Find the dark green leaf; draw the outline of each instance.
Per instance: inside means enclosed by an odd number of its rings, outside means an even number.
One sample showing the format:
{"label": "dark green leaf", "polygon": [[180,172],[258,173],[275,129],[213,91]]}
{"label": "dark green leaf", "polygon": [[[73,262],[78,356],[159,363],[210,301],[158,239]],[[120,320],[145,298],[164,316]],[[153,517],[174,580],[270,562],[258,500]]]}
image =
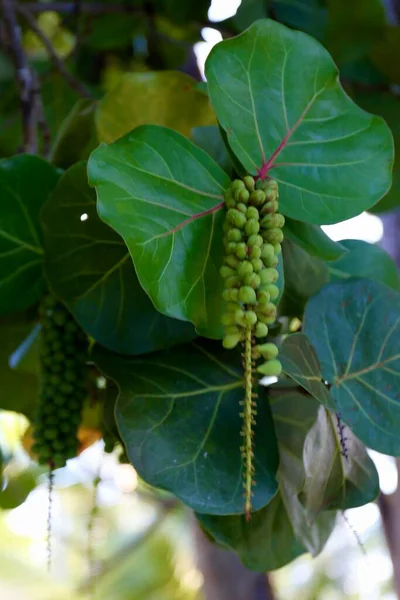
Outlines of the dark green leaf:
{"label": "dark green leaf", "polygon": [[219,270],[222,258],[223,193],[231,181],[209,155],[178,133],[158,126],[142,126],[109,146],[100,146],[90,157],[88,169],[91,184],[96,186],[99,216],[123,237],[132,256],[140,283],[149,295],[157,309],[168,316],[191,321],[203,336],[221,337],[222,285]]}
{"label": "dark green leaf", "polygon": [[208,126],[198,127],[192,129],[191,136],[194,143],[208,153],[223,170],[229,174],[232,172],[233,165],[219,129],[218,125],[212,125]]}
{"label": "dark green leaf", "polygon": [[320,360],[323,379],[331,384],[330,392],[337,412],[341,413],[343,420],[366,445],[381,452],[397,456],[400,452],[400,294],[377,282],[361,279],[327,285],[308,302],[305,315],[304,330],[314,347]]}
{"label": "dark green leaf", "polygon": [[332,240],[320,227],[288,218],[287,217],[284,229],[284,233],[285,237],[299,246],[309,254],[323,260],[331,261],[337,259],[347,252],[346,248],[340,243]]}
{"label": "dark green leaf", "polygon": [[[221,350],[220,343],[214,343],[203,346],[192,344],[139,358],[120,357],[97,348],[92,359],[103,372],[117,382],[120,392],[116,408],[116,420],[129,457],[142,478],[150,484],[172,492],[193,509],[211,514],[240,514],[244,512],[242,479],[241,434],[242,423],[240,403],[243,397],[242,369],[239,353]],[[258,482],[254,490],[253,505],[256,510],[268,504],[277,491],[276,471],[278,464],[277,447],[268,402],[260,401],[258,407],[257,425],[255,429],[255,468]]]}
{"label": "dark green leaf", "polygon": [[57,133],[51,153],[51,159],[54,164],[65,169],[69,167],[80,160],[86,160],[89,156],[90,152],[96,147],[97,143],[94,122],[94,117],[96,105],[94,101],[86,99],[80,99],[75,105],[67,116]]}
{"label": "dark green leaf", "polygon": [[116,140],[138,126],[150,124],[172,128],[189,137],[192,127],[215,124],[216,119],[207,96],[196,88],[197,82],[186,74],[178,72],[164,71],[160,72],[129,73],[124,75],[119,84],[103,98],[98,107],[96,117],[96,123],[98,139],[109,143]]}
{"label": "dark green leaf", "polygon": [[333,528],[335,520],[334,512],[323,514],[311,525],[306,510],[299,501],[297,495],[304,483],[305,474],[302,459],[304,441],[308,430],[317,417],[318,405],[313,399],[298,393],[281,394],[275,395],[275,391],[271,398],[271,406],[279,444],[280,458],[279,478],[280,482],[280,491],[265,508],[253,514],[251,519],[248,523],[243,516],[225,516],[197,515],[203,525],[216,541],[237,552],[244,564],[254,571],[268,571],[279,568],[288,563],[298,556],[308,551],[315,555],[319,553],[325,544]]}
{"label": "dark green leaf", "polygon": [[355,98],[356,102],[365,110],[383,117],[390,127],[394,137],[395,151],[395,159],[393,171],[393,183],[391,188],[385,196],[374,206],[370,210],[370,212],[379,213],[394,209],[400,205],[400,121],[399,116],[400,104],[400,100],[397,95],[387,92],[382,92],[376,93],[363,91],[363,93],[356,93]]}
{"label": "dark green leaf", "polygon": [[58,176],[57,170],[47,162],[37,157],[28,155],[19,155],[9,159],[0,160],[0,314],[27,308],[38,300],[45,290],[45,281],[43,277],[43,251],[39,231],[39,211],[57,182]]}
{"label": "dark green leaf", "polygon": [[1,341],[0,352],[0,378],[1,382],[0,393],[0,408],[4,410],[10,410],[23,413],[29,418],[33,416],[39,392],[38,369],[38,349],[33,335],[36,331],[34,321],[22,314],[8,315],[8,317],[0,321],[0,337]]}
{"label": "dark green leaf", "polygon": [[295,244],[286,239],[283,245],[283,259],[286,284],[285,282],[284,294],[280,306],[280,310],[282,314],[287,315],[301,317],[308,298],[315,294],[329,280],[328,269],[326,265],[322,260],[310,255]]}
{"label": "dark green leaf", "polygon": [[99,343],[117,352],[132,354],[140,354],[192,339],[196,335],[191,324],[163,316],[156,310],[138,282],[128,251],[122,239],[109,227],[100,220],[96,211],[96,194],[87,184],[86,163],[79,163],[68,170],[60,180],[43,209],[41,217],[46,253],[46,272],[48,280],[56,295],[62,299],[82,327]]}
{"label": "dark green leaf", "polygon": [[381,282],[398,291],[400,287],[400,280],[396,264],[384,250],[378,246],[359,240],[342,240],[343,246],[348,249],[348,253],[336,261],[329,263],[328,268],[331,282],[346,280],[352,277],[362,277]]}
{"label": "dark green leaf", "polygon": [[319,0],[272,0],[271,5],[273,13],[277,20],[296,29],[306,32],[321,41],[324,36],[327,18],[327,11],[324,5],[326,3]]}
{"label": "dark green leaf", "polygon": [[390,131],[382,119],[368,114],[358,108],[339,85],[337,68],[327,51],[316,41],[306,35],[269,20],[262,20],[255,23],[241,35],[215,45],[207,60],[206,69],[210,97],[219,121],[226,132],[230,146],[247,171],[262,178],[272,176],[280,183],[281,212],[295,219],[316,224],[333,223],[355,216],[375,204],[390,188],[393,157],[393,141]]}
{"label": "dark green leaf", "polygon": [[236,14],[231,18],[232,23],[237,31],[242,31],[251,25],[256,20],[264,18],[268,16],[268,6],[269,0],[242,0]]}
{"label": "dark green leaf", "polygon": [[286,337],[281,346],[280,353],[280,358],[284,372],[305,389],[318,401],[328,408],[334,409],[334,404],[327,387],[322,379],[321,369],[316,352],[306,335],[299,333]]}
{"label": "dark green leaf", "polygon": [[[318,419],[307,435],[304,446],[304,464],[306,475],[305,485],[301,495],[302,501],[307,509],[314,518],[323,510],[334,509],[343,510],[363,505],[376,499],[380,491],[378,474],[373,462],[369,457],[363,444],[346,427],[341,434],[338,428],[341,424],[337,417],[321,406],[319,410]],[[340,437],[343,441],[341,446]]]}

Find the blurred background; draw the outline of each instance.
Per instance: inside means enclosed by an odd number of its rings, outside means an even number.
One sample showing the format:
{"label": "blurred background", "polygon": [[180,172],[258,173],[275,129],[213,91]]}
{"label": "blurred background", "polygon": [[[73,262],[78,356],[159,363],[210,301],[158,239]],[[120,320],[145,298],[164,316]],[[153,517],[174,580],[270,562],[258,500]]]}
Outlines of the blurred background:
{"label": "blurred background", "polygon": [[[4,410],[0,412],[0,447],[4,470],[0,494],[0,597],[9,600],[60,600],[64,599],[129,600],[295,600],[396,600],[395,583],[400,557],[399,539],[390,539],[390,530],[400,526],[400,498],[396,496],[398,474],[396,460],[371,452],[379,472],[383,495],[377,503],[345,512],[322,554],[315,559],[303,555],[288,566],[266,576],[247,572],[233,555],[212,546],[196,524],[191,513],[169,495],[150,489],[139,481],[133,467],[120,461],[120,449],[108,455],[96,429],[84,432],[81,455],[56,472],[54,491],[49,499],[48,474],[29,458],[26,432],[30,424],[24,416]],[[255,19],[269,16],[314,36],[328,47],[341,69],[342,84],[361,106],[386,118],[396,138],[400,124],[398,97],[400,81],[400,4],[394,0],[270,0],[215,0],[211,3],[172,0],[160,2],[121,2],[122,10],[103,14],[104,2],[20,3],[30,9],[35,21],[22,30],[24,49],[41,76],[44,109],[51,130],[56,131],[78,97],[54,69],[40,32],[50,41],[59,59],[67,61],[71,71],[102,95],[116,89],[126,73],[149,70],[178,69],[198,79],[204,78],[204,62],[214,44],[245,29]],[[400,264],[398,176],[396,170],[393,190],[373,214],[366,213],[347,222],[324,228],[333,239],[361,239],[384,246]],[[0,157],[14,154],[20,142],[19,116],[12,68],[6,54],[0,51]],[[47,537],[49,504],[51,501],[51,572],[47,572],[49,545]],[[127,7],[141,5],[136,14]],[[386,525],[387,545],[381,514]]]}

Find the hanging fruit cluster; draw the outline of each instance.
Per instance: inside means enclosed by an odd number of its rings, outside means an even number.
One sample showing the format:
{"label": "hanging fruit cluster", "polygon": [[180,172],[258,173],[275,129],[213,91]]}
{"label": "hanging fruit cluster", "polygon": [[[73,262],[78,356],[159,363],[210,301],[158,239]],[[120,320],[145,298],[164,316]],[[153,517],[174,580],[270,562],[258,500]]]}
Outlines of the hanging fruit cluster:
{"label": "hanging fruit cluster", "polygon": [[253,379],[257,361],[262,358],[263,362],[256,369],[261,375],[278,376],[283,368],[277,358],[279,348],[273,343],[255,343],[255,337],[261,340],[268,335],[268,326],[276,322],[276,306],[273,301],[279,297],[279,290],[276,285],[279,275],[277,268],[283,235],[282,228],[285,221],[283,215],[278,213],[278,186],[276,181],[256,182],[253,177],[247,176],[240,180],[235,180],[225,194],[226,216],[224,227],[224,243],[225,249],[224,264],[219,272],[224,280],[223,298],[226,302],[226,309],[222,319],[224,330],[223,344],[226,349],[232,349],[242,342],[244,348],[243,357],[245,392],[243,416],[244,420],[243,431],[244,443],[242,450],[245,467],[245,510],[248,518],[250,514],[253,479],[253,428],[255,416],[255,396]]}
{"label": "hanging fruit cluster", "polygon": [[41,383],[40,396],[34,426],[35,443],[32,449],[38,457],[39,463],[48,464],[52,469],[64,466],[67,459],[77,456],[79,442],[77,436],[84,401],[87,395],[86,382],[87,337],[64,306],[51,295],[47,295],[40,306],[40,316],[42,328],[41,337]]}

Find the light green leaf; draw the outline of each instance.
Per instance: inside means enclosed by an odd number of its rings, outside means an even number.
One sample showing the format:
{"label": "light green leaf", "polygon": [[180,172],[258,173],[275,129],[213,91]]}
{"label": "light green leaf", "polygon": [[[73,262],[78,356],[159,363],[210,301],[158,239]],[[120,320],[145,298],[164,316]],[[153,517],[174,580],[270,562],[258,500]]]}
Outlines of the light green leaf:
{"label": "light green leaf", "polygon": [[346,248],[340,243],[332,240],[320,227],[292,219],[287,218],[285,223],[284,230],[285,239],[288,239],[298,245],[309,254],[323,260],[335,260],[339,258],[347,252]]}
{"label": "light green leaf", "polygon": [[301,333],[290,335],[284,339],[280,351],[280,359],[284,372],[305,389],[317,400],[328,408],[334,409],[333,399],[330,396],[329,391],[322,378],[320,364],[315,350],[307,336]]}
{"label": "light green leaf", "polygon": [[44,207],[41,216],[46,254],[46,276],[55,294],[63,300],[83,329],[99,343],[116,352],[131,354],[141,354],[193,339],[195,332],[193,327],[188,323],[166,317],[157,311],[139,284],[128,250],[120,236],[101,221],[96,212],[96,194],[87,183],[86,164],[82,162],[75,165],[65,172]]}
{"label": "light green leaf", "polygon": [[350,240],[340,242],[349,251],[344,256],[337,260],[328,264],[328,268],[331,282],[343,281],[352,277],[362,277],[374,280],[383,283],[398,291],[400,287],[400,279],[396,265],[387,252],[378,246],[359,240]]}
{"label": "light green leaf", "polygon": [[[170,491],[195,510],[212,514],[240,514],[244,512],[242,460],[240,448],[242,444],[241,430],[242,426],[240,401],[244,398],[241,361],[239,352],[221,350],[220,343],[209,343],[205,345],[191,344],[137,358],[120,357],[97,348],[92,359],[104,373],[118,384],[120,392],[115,411],[117,424],[129,457],[141,477],[150,484]],[[253,507],[257,510],[269,503],[277,491],[276,471],[278,464],[277,446],[268,402],[260,401],[258,405],[257,425],[255,429],[255,467],[257,484],[254,488]]]}
{"label": "light green leaf", "polygon": [[272,20],[259,20],[241,35],[216,44],[205,63],[210,97],[220,123],[225,130],[231,148],[248,172],[263,179],[269,175],[279,181],[282,212],[292,218],[314,224],[334,223],[355,216],[375,204],[390,189],[393,158],[393,140],[390,130],[382,119],[368,114],[358,108],[339,85],[337,68],[329,54],[317,41],[298,31],[293,31]]}
{"label": "light green leaf", "polygon": [[305,441],[303,458],[306,475],[305,485],[301,495],[301,500],[314,519],[322,510],[337,509],[343,510],[363,505],[376,499],[380,491],[378,474],[373,462],[369,457],[364,446],[348,428],[344,427],[338,417],[321,406],[319,410],[318,419],[308,433]]}
{"label": "light green leaf", "polygon": [[229,174],[232,172],[233,166],[230,157],[218,126],[216,125],[211,125],[209,126],[197,127],[192,129],[191,136],[194,143],[208,153],[223,170]]}
{"label": "light green leaf", "polygon": [[357,279],[342,283],[329,284],[308,302],[305,315],[304,330],[316,350],[321,366],[323,379],[331,384],[330,394],[334,402],[336,412],[340,412],[343,420],[367,446],[387,454],[399,456],[400,450],[400,295],[383,284],[365,279]]}
{"label": "light green leaf", "polygon": [[9,159],[0,160],[0,314],[24,309],[37,302],[43,293],[46,285],[43,275],[43,252],[39,229],[39,213],[41,208],[57,181],[59,175],[56,169],[45,161],[37,157],[28,155],[17,155]]}
{"label": "light green leaf", "polygon": [[216,338],[221,337],[222,283],[219,273],[222,257],[223,193],[230,183],[229,178],[208,155],[177,132],[157,126],[143,126],[109,146],[101,145],[90,157],[88,168],[90,184],[96,186],[99,216],[123,237],[130,251],[140,283],[151,298],[157,310],[171,317],[191,321],[202,335]]}
{"label": "light green leaf", "polygon": [[128,73],[123,76],[120,83],[102,99],[97,110],[96,119],[97,132],[99,140],[109,143],[123,136],[136,127],[149,124],[170,127],[189,137],[191,129],[197,126],[216,124],[215,115],[206,96],[196,88],[197,83],[194,79],[183,73],[171,71],[156,72]]}

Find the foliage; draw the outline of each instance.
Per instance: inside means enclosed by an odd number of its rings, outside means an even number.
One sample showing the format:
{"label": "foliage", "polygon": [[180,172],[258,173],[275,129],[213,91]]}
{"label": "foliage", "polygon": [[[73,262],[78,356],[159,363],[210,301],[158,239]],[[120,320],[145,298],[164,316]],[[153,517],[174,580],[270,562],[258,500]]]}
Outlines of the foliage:
{"label": "foliage", "polygon": [[[206,19],[207,2],[183,4],[174,0],[139,9],[137,14],[84,14],[75,48],[71,46],[72,25],[57,20],[50,42],[60,46],[55,63],[60,72],[54,77],[41,40],[28,35],[31,73],[40,79],[43,119],[37,121],[39,133],[47,122],[52,144],[28,131],[24,112],[20,129],[11,67],[6,57],[1,89],[0,180],[0,327],[2,338],[0,407],[33,416],[43,375],[38,358],[38,338],[43,338],[37,306],[49,289],[66,308],[90,340],[87,386],[81,392],[103,421],[95,426],[114,443],[122,441],[128,457],[144,482],[172,493],[193,510],[214,541],[235,551],[249,568],[261,571],[277,569],[303,553],[319,554],[334,528],[337,512],[373,501],[380,491],[377,474],[366,447],[396,456],[400,455],[400,310],[399,279],[395,264],[383,250],[360,241],[332,242],[319,226],[343,221],[366,210],[380,211],[399,206],[397,165],[392,152],[397,140],[397,101],[390,83],[399,83],[391,49],[397,45],[398,32],[388,28],[380,1],[358,2],[350,23],[345,2],[244,2],[236,17],[220,25],[227,38],[212,50],[206,62],[207,85],[198,85],[196,69],[171,70],[183,52],[187,59]],[[255,346],[251,329],[243,355],[234,345],[243,340],[242,319],[254,316],[268,326],[259,328],[268,343]],[[251,516],[243,500],[242,481],[250,475],[242,456],[254,458]],[[279,379],[257,381],[255,361],[262,357],[270,363]],[[234,245],[255,236],[243,251],[254,254],[244,267]],[[239,300],[229,301],[222,275],[228,271]],[[254,269],[256,284],[244,295],[242,283]],[[270,245],[274,264],[264,265],[264,246]],[[363,85],[377,83],[386,90],[366,93]],[[243,443],[243,413],[248,413],[248,438]],[[257,281],[265,266],[273,281]],[[270,300],[275,303],[268,318],[261,310]],[[227,208],[237,212],[224,225]],[[278,345],[283,372],[274,353]],[[292,318],[301,332],[293,333]],[[235,343],[228,344],[233,326]]]}

